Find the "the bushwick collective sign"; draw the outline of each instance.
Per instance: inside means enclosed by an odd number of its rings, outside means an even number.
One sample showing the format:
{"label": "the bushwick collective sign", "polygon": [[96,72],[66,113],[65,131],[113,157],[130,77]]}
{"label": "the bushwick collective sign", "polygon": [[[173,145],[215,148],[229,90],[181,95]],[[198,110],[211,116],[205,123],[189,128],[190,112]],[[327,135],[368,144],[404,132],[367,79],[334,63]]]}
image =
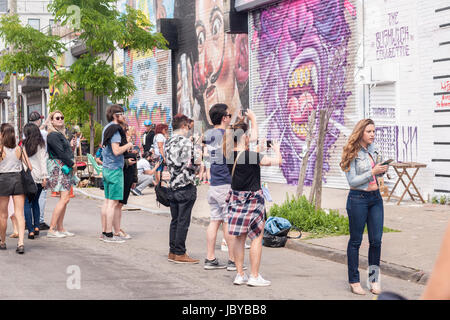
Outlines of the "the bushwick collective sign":
{"label": "the bushwick collective sign", "polygon": [[388,13],[389,27],[379,32],[376,32],[376,54],[377,60],[381,60],[394,58],[401,57],[405,57],[410,55],[410,49],[409,44],[411,39],[408,26],[399,26],[398,13],[400,12],[391,12],[393,13]]}
{"label": "the bushwick collective sign", "polygon": [[256,8],[260,6],[279,1],[280,0],[235,0],[235,7],[236,11],[242,11]]}

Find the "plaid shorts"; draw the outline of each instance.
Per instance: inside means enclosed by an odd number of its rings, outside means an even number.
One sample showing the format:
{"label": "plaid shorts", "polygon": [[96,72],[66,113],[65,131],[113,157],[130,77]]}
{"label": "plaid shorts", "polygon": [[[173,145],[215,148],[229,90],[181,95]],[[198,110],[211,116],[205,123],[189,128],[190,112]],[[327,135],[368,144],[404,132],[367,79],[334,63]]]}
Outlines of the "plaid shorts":
{"label": "plaid shorts", "polygon": [[230,235],[238,236],[247,233],[248,237],[251,239],[257,238],[264,229],[265,217],[265,207],[264,196],[262,190],[256,192],[246,191],[236,191],[230,190],[227,199],[227,206],[226,206],[228,222],[228,230]]}

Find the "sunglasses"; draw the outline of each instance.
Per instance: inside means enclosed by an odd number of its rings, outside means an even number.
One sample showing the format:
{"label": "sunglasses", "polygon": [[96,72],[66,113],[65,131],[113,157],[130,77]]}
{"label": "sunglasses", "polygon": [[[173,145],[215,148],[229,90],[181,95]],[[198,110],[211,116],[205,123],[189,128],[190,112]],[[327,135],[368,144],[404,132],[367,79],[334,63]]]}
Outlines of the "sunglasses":
{"label": "sunglasses", "polygon": [[125,115],[124,114],[123,112],[119,112],[114,114],[119,116],[121,115]]}
{"label": "sunglasses", "polygon": [[58,121],[60,120],[64,120],[64,116],[60,116],[62,117],[55,117],[54,119]]}
{"label": "sunglasses", "polygon": [[226,117],[232,118],[232,114],[227,114]]}

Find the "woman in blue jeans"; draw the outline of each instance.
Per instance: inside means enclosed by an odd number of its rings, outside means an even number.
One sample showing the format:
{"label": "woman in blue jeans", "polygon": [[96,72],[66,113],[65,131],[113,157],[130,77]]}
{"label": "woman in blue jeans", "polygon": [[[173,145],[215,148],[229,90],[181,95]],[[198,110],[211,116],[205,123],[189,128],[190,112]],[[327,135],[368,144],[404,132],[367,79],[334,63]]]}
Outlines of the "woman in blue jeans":
{"label": "woman in blue jeans", "polygon": [[376,177],[387,172],[388,166],[381,164],[381,157],[374,147],[375,127],[373,120],[364,118],[357,123],[344,148],[340,167],[346,174],[350,189],[346,207],[349,219],[350,238],[347,246],[348,274],[351,291],[356,294],[364,295],[366,293],[361,286],[358,268],[359,262],[359,250],[362,240],[366,223],[367,225],[369,240],[369,269],[370,291],[374,294],[379,294],[381,290],[379,280],[379,271],[384,214],[383,202]]}

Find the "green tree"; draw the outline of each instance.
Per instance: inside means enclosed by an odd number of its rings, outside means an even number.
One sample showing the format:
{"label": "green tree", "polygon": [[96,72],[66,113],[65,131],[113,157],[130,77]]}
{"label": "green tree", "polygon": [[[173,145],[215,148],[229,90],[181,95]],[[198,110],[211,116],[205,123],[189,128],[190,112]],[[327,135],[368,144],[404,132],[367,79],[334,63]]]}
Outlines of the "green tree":
{"label": "green tree", "polygon": [[161,34],[153,32],[154,27],[141,11],[126,6],[126,12],[122,14],[117,10],[115,1],[109,0],[54,0],[48,7],[49,11],[53,14],[56,21],[60,21],[61,25],[68,25],[79,35],[79,39],[85,43],[88,52],[82,56],[68,68],[57,70],[55,57],[59,56],[67,49],[59,37],[45,34],[28,26],[22,26],[17,15],[9,16],[3,16],[0,20],[0,34],[7,46],[12,45],[16,51],[0,56],[0,69],[6,73],[7,77],[14,72],[25,75],[32,74],[45,69],[56,72],[51,84],[60,88],[65,83],[70,89],[53,98],[50,106],[52,110],[59,109],[64,113],[68,120],[76,120],[81,122],[90,121],[90,153],[94,151],[94,115],[97,97],[108,96],[112,102],[116,102],[133,94],[136,89],[131,76],[124,76],[116,75],[113,66],[107,62],[117,47],[141,51],[145,52],[154,48],[166,49],[167,42]]}
{"label": "green tree", "polygon": [[[57,70],[53,84],[58,87],[65,83],[69,84],[70,90],[62,93],[52,100],[51,108],[61,110],[70,117],[75,117],[83,122],[88,120],[90,124],[90,153],[94,152],[94,115],[97,97],[108,96],[112,102],[116,102],[133,94],[136,89],[132,77],[116,75],[113,66],[107,62],[117,47],[143,51],[151,50],[156,47],[162,49],[166,49],[167,42],[161,34],[152,32],[154,27],[141,11],[126,6],[126,13],[122,14],[117,10],[115,1],[107,0],[54,0],[49,6],[49,10],[62,25],[71,25],[75,32],[79,33],[79,39],[85,43],[88,51],[67,69]],[[72,10],[74,5],[80,10]]]}

